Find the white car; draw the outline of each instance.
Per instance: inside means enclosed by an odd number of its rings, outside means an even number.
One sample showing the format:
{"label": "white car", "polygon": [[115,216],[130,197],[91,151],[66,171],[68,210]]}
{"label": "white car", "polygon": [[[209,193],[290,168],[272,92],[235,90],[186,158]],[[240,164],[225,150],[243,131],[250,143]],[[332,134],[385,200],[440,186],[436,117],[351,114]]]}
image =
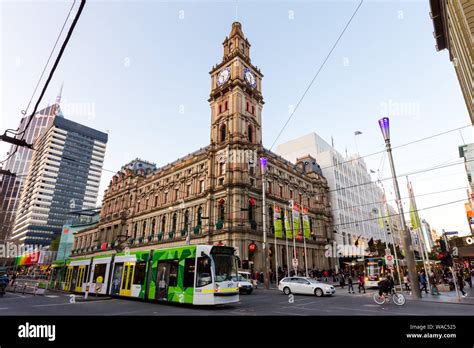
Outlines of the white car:
{"label": "white car", "polygon": [[321,297],[325,295],[331,295],[335,294],[335,290],[334,286],[327,284],[319,282],[315,279],[303,277],[286,277],[281,280],[278,287],[285,295],[294,294],[312,294]]}
{"label": "white car", "polygon": [[246,277],[239,273],[238,275],[233,275],[232,278],[233,281],[238,282],[239,292],[241,294],[245,293],[246,294],[251,294],[253,290],[253,286],[252,284]]}

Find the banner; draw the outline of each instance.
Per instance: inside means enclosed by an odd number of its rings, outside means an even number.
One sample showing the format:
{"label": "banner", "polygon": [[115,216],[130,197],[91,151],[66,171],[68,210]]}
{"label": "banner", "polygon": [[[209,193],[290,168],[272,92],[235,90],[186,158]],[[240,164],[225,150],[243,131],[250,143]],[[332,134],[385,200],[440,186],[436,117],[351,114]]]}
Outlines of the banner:
{"label": "banner", "polygon": [[306,239],[310,239],[311,238],[310,223],[308,214],[308,210],[309,209],[305,208],[303,210],[303,226],[304,236]]}
{"label": "banner", "polygon": [[300,231],[300,217],[299,210],[300,208],[298,204],[294,202],[292,215],[293,217],[293,230],[297,238],[298,239],[302,239],[302,231]]}
{"label": "banner", "polygon": [[274,223],[274,228],[275,236],[278,238],[283,238],[283,229],[281,217],[281,209],[279,205],[274,204],[274,215],[273,219]]}
{"label": "banner", "polygon": [[284,216],[285,224],[286,236],[288,239],[292,239],[293,238],[291,226],[290,217],[288,212],[287,209],[284,209]]}

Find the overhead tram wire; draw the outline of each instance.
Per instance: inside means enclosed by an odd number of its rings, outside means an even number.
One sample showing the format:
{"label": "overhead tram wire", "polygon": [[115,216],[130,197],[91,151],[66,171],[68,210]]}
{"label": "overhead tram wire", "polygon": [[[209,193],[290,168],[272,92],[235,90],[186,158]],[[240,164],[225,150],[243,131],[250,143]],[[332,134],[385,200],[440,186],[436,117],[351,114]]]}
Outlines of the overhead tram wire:
{"label": "overhead tram wire", "polygon": [[[471,124],[459,127],[435,134],[422,138],[414,140],[409,142],[394,146],[393,145],[391,150],[396,149],[417,143],[423,141],[427,140],[453,132],[458,131],[465,128],[472,127],[472,125]],[[378,151],[361,156],[358,156],[357,159],[352,159],[344,161],[341,162],[335,165],[330,165],[325,167],[321,167],[322,170],[331,168],[339,166],[343,164],[352,162],[359,159],[364,158],[370,157],[379,154],[387,153],[385,148],[382,150]]]}
{"label": "overhead tram wire", "polygon": [[269,150],[271,151],[286,127],[289,123],[296,111],[310,89],[314,82],[317,78],[324,67],[326,63],[342,37],[346,31],[353,19],[358,12],[364,0],[361,0],[359,4],[351,16],[349,20],[346,24],[344,28],[335,42],[324,60],[306,89],[301,97],[290,115],[271,146]]}
{"label": "overhead tram wire", "polygon": [[[7,129],[4,133],[15,133],[15,137],[21,135],[20,140],[24,140],[25,134],[29,127],[35,115],[48,86],[52,78],[72,34],[77,23],[80,17],[86,2],[86,0],[81,0],[81,4],[65,39],[61,47],[60,51],[50,72],[48,78],[36,103],[33,111],[29,117],[24,129],[20,133],[15,130]],[[12,153],[5,159],[0,162],[1,165],[6,162],[14,156],[18,150],[18,146],[16,146]],[[65,24],[69,17],[76,0],[74,0],[73,6],[69,12],[62,29],[61,30],[62,33]],[[53,48],[53,52],[56,46],[56,42]],[[28,103],[27,110],[31,102]],[[43,72],[38,83],[43,75],[44,71]],[[44,69],[46,69],[46,65]],[[35,92],[37,88],[36,86]]]}
{"label": "overhead tram wire", "polygon": [[76,0],[74,0],[72,5],[65,20],[59,33],[52,49],[46,63],[40,76],[35,87],[32,95],[25,110],[20,111],[25,116],[27,112],[33,99],[39,85],[48,66],[52,56],[55,50],[60,38],[61,37],[67,22],[71,15],[73,9],[76,3]]}
{"label": "overhead tram wire", "polygon": [[22,135],[22,140],[26,132],[30,125],[33,118],[36,113],[40,103],[55,72],[70,39],[78,21],[81,15],[86,2],[86,0],[81,0],[80,6],[71,26],[63,43],[57,57],[51,70],[49,74],[45,84],[37,101],[35,105],[34,109],[29,118],[24,130],[18,133],[18,135]]}
{"label": "overhead tram wire", "polygon": [[[406,212],[403,213],[405,214],[409,214],[413,212],[418,212],[420,211],[434,209],[440,207],[457,203],[464,202],[466,201],[466,197],[462,199],[443,203],[436,205],[423,208],[419,208],[410,210]],[[381,218],[379,217],[375,217],[377,218],[372,218],[354,221],[350,224],[357,223],[379,220]],[[330,226],[332,227],[348,225],[348,223],[341,223],[337,224],[331,224]],[[400,213],[397,213],[393,214],[385,215],[385,218],[389,217],[393,217],[400,216]]]}
{"label": "overhead tram wire", "polygon": [[[434,170],[442,169],[444,168],[462,164],[474,161],[474,160],[465,160],[467,161],[462,161],[454,163],[443,165],[439,165],[406,173],[397,175],[398,176],[404,176],[422,173]],[[376,184],[377,183],[373,181],[369,181],[367,182],[361,183],[359,184],[342,187],[335,189],[327,191],[330,192],[335,192],[344,190],[361,186],[364,186],[372,184]],[[391,180],[394,178],[390,176],[391,177],[387,177],[376,180],[378,181],[376,182],[381,181]]]}

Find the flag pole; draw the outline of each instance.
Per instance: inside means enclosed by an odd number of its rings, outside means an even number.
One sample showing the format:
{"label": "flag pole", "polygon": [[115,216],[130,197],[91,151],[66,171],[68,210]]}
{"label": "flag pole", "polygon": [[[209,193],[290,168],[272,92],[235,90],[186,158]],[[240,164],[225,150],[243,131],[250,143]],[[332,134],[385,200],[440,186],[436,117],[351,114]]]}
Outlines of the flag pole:
{"label": "flag pole", "polygon": [[308,276],[308,270],[307,255],[306,240],[304,228],[304,216],[303,218],[304,210],[302,202],[301,204],[301,209],[300,207],[301,213],[301,218],[300,229],[302,229],[303,238],[304,246],[304,254],[305,268],[305,272],[307,278]]}
{"label": "flag pole", "polygon": [[[279,284],[278,273],[278,254],[277,250],[278,250],[277,240],[275,227],[275,225],[273,229],[274,235],[274,248],[275,256],[274,254],[275,260],[275,275],[276,283],[277,289]],[[274,219],[275,217],[275,206],[274,204],[273,212],[274,216],[271,218]]]}
{"label": "flag pole", "polygon": [[[286,219],[282,220],[284,221],[283,225],[285,226],[285,241],[286,249],[287,267],[287,275],[285,276],[289,276],[290,263],[289,262],[289,251],[288,238],[287,233],[290,231],[287,231],[286,224]],[[284,211],[284,217],[288,218],[287,210],[285,206]]]}
{"label": "flag pole", "polygon": [[[294,214],[293,207],[294,203],[292,199],[290,202],[291,208],[291,226],[293,241],[293,252],[294,260],[297,260],[296,245],[295,232],[294,234],[293,212]],[[295,273],[294,275],[297,276],[297,268],[296,264],[293,266]]]}

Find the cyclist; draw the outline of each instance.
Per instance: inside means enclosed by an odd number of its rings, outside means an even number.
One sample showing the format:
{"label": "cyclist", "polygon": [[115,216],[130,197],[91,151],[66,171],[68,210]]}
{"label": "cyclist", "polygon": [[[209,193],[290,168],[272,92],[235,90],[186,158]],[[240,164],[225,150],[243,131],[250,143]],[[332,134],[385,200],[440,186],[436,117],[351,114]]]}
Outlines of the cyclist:
{"label": "cyclist", "polygon": [[385,279],[384,279],[378,283],[379,287],[379,295],[381,298],[384,293],[389,294],[394,287],[394,281],[390,274],[387,274]]}

